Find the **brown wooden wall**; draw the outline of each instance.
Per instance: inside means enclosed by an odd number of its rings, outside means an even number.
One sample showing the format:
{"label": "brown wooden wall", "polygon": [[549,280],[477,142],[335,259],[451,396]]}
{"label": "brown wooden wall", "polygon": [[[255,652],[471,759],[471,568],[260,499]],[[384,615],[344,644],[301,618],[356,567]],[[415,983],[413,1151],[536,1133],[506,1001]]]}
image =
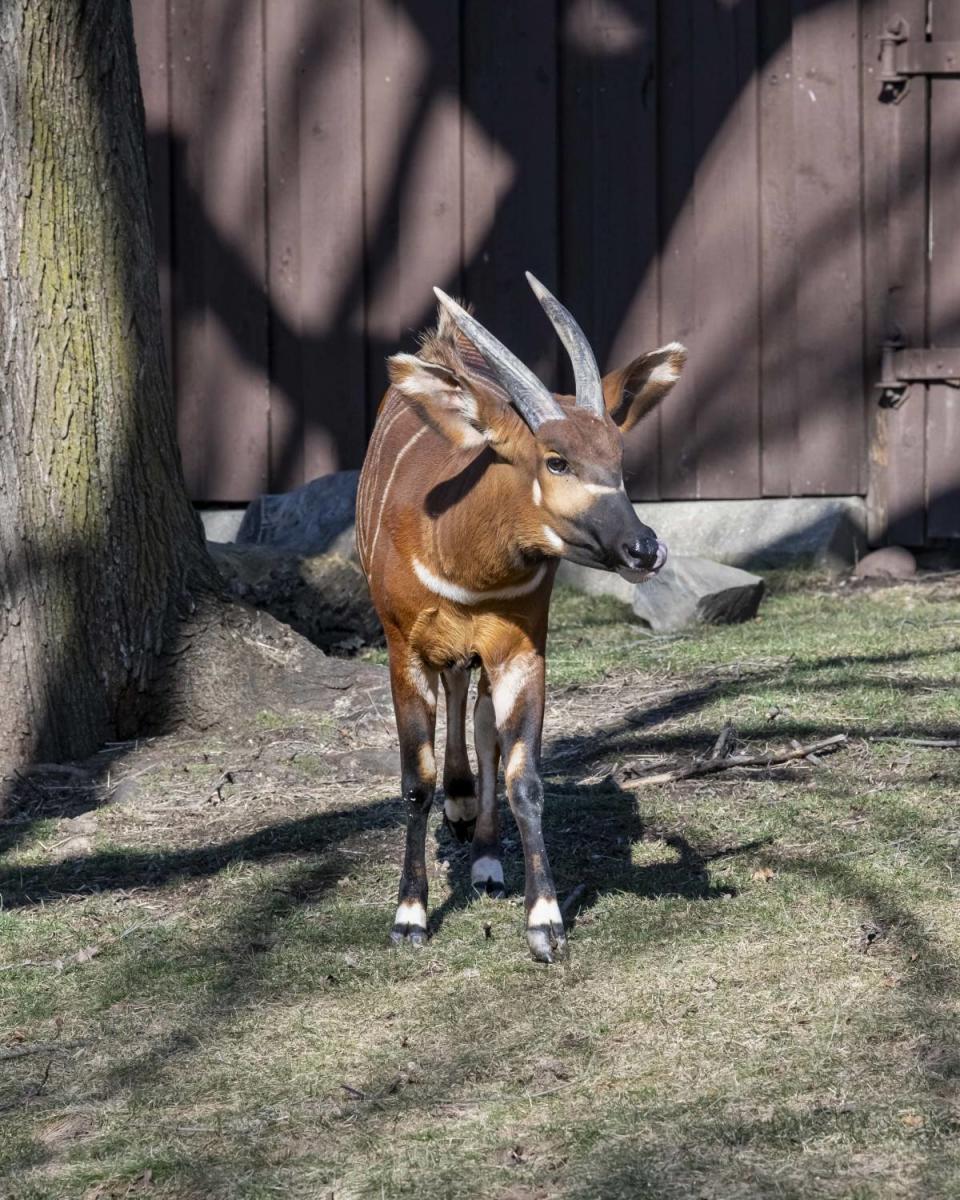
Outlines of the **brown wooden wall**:
{"label": "brown wooden wall", "polygon": [[862,0],[133,0],[145,96],[165,301],[187,476],[196,499],[238,502],[360,461],[384,381],[384,359],[431,319],[431,285],[468,297],[483,321],[555,384],[556,344],[522,277],[529,267],[573,308],[607,367],[668,339],[688,343],[691,365],[669,401],[630,444],[629,462],[634,498],[741,497],[865,493],[875,330],[865,303],[866,215],[864,132],[875,118],[871,39],[886,5]]}

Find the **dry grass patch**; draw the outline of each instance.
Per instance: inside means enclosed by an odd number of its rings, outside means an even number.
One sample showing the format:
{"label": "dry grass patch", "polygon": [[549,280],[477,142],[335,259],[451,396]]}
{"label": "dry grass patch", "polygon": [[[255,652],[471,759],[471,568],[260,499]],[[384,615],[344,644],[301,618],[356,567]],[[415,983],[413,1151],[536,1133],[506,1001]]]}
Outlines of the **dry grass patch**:
{"label": "dry grass patch", "polygon": [[[470,898],[467,855],[434,822],[430,844],[432,940],[421,953],[386,948],[403,838],[389,731],[377,717],[362,730],[256,715],[219,740],[187,737],[116,749],[85,779],[38,774],[33,800],[5,826],[0,873],[0,1194],[21,1200],[128,1197],[481,1197],[497,1200],[604,1197],[947,1197],[959,1194],[960,928],[957,918],[959,752],[872,738],[958,736],[960,587],[950,581],[858,592],[822,587],[775,591],[757,623],[675,639],[651,639],[615,606],[560,593],[555,610],[545,768],[548,781],[547,835],[561,897],[574,892],[571,962],[545,970],[524,954],[517,833],[507,817],[507,903]],[[624,765],[668,762],[707,752],[726,722],[754,750],[847,731],[851,743],[832,759],[685,781],[636,795],[620,784]],[[89,846],[69,848],[82,817]]]}

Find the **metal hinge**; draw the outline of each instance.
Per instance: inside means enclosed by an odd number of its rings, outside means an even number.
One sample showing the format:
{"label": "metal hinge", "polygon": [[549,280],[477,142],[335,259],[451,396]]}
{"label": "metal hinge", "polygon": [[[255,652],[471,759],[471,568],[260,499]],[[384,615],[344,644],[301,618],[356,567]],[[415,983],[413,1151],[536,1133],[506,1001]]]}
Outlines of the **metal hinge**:
{"label": "metal hinge", "polygon": [[954,387],[960,387],[960,348],[923,349],[905,348],[901,342],[891,340],[883,343],[882,350],[880,379],[875,386],[881,391],[880,403],[882,407],[899,407],[906,397],[909,387],[914,383],[939,383]]}
{"label": "metal hinge", "polygon": [[889,21],[880,38],[880,76],[882,84],[881,99],[897,101],[904,95],[910,78],[917,76],[960,76],[960,42],[911,40],[909,34],[909,24],[904,18],[897,16]]}

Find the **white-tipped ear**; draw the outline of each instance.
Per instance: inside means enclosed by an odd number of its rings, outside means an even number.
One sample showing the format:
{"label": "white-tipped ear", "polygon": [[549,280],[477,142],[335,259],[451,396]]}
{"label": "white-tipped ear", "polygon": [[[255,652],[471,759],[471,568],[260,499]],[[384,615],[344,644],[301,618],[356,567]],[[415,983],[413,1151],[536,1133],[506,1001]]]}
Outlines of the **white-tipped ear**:
{"label": "white-tipped ear", "polygon": [[671,342],[636,359],[625,368],[608,374],[603,380],[605,404],[608,412],[624,434],[663,400],[678,380],[687,357],[687,350],[679,342]]}
{"label": "white-tipped ear", "polygon": [[429,424],[446,438],[462,448],[481,445],[491,439],[481,420],[477,399],[467,383],[447,367],[427,361],[415,355],[402,353],[388,358],[388,375],[393,386],[414,405]]}

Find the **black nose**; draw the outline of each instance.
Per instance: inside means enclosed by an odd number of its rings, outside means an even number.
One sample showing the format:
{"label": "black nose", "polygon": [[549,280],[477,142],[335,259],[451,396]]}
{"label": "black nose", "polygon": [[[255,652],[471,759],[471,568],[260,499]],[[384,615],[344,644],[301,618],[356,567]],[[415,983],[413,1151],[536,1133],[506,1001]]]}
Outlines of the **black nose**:
{"label": "black nose", "polygon": [[631,542],[623,544],[622,548],[624,559],[631,568],[643,570],[652,570],[657,564],[659,549],[658,539],[653,534],[645,534],[637,537]]}

